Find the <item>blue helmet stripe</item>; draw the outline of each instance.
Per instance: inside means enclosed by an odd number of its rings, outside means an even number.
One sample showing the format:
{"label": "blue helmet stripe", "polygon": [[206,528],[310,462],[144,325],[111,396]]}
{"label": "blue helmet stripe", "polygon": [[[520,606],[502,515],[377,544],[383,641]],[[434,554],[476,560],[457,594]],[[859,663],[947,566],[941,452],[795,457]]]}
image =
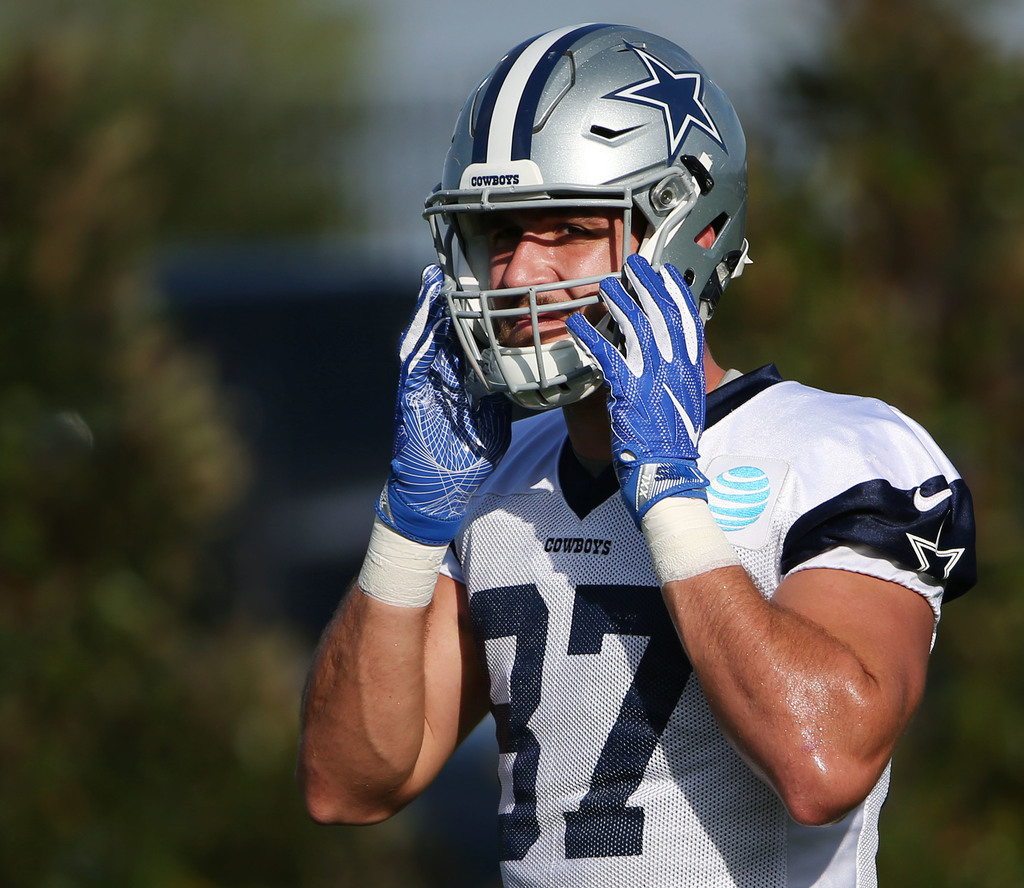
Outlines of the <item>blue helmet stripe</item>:
{"label": "blue helmet stripe", "polygon": [[492,117],[498,96],[509,72],[522,53],[536,38],[530,38],[512,49],[498,64],[480,101],[475,128],[472,157],[472,163],[481,163],[486,161]]}
{"label": "blue helmet stripe", "polygon": [[582,26],[564,35],[551,46],[534,68],[523,90],[514,126],[511,145],[511,160],[528,159],[531,153],[533,129],[537,109],[544,87],[564,53],[578,40],[593,31],[606,27],[606,24],[592,24]]}
{"label": "blue helmet stripe", "polygon": [[529,157],[534,119],[541,93],[556,64],[568,48],[588,33],[609,26],[601,24],[590,24],[559,29],[537,36],[515,47],[498,65],[479,99],[472,154],[472,163],[498,163]]}

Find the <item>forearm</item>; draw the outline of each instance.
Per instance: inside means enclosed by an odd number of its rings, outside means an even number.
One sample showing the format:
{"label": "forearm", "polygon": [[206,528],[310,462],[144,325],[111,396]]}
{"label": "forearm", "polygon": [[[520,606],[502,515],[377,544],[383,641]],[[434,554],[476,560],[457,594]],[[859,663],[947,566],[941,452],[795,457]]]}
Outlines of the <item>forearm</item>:
{"label": "forearm", "polygon": [[670,582],[663,589],[670,613],[719,726],[747,762],[772,786],[797,820],[813,823],[830,822],[856,806],[873,786],[889,758],[897,732],[886,730],[887,702],[875,677],[852,651],[814,622],[765,600],[740,566],[715,570],[684,581]]}
{"label": "forearm", "polygon": [[[786,579],[769,602],[744,571],[702,500],[674,498],[655,505],[642,523],[671,618],[721,729],[753,768],[776,790],[795,818],[808,822],[828,822],[856,806],[875,784],[922,692],[927,651],[920,599],[902,588],[842,571],[807,571]],[[884,638],[882,626],[922,626],[912,645],[894,630]]]}
{"label": "forearm", "polygon": [[425,716],[424,658],[427,608],[396,607],[376,601],[354,586],[339,607],[316,653],[303,699],[299,775],[310,814],[319,821],[367,822],[383,818],[406,803],[407,788],[423,747]]}

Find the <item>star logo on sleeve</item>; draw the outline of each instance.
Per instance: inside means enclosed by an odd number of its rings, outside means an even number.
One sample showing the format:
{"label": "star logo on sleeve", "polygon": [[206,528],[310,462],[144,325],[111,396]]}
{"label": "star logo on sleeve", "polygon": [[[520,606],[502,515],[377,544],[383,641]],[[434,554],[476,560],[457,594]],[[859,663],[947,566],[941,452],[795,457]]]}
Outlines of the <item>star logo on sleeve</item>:
{"label": "star logo on sleeve", "polygon": [[938,536],[934,542],[922,537],[907,532],[906,537],[919,561],[918,571],[934,576],[948,579],[953,569],[965,552],[964,548],[940,549]]}
{"label": "star logo on sleeve", "polygon": [[604,97],[655,107],[663,113],[669,147],[669,158],[674,157],[691,128],[696,128],[702,131],[725,149],[724,143],[715,123],[703,103],[704,77],[699,72],[673,71],[661,61],[640,47],[626,44],[641,59],[650,74],[649,78],[609,94]]}

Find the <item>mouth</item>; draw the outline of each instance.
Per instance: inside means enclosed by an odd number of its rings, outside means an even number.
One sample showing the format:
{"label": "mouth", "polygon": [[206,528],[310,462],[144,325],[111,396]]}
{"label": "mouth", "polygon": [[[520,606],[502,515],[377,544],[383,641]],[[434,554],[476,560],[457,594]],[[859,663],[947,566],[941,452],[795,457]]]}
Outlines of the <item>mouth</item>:
{"label": "mouth", "polygon": [[[498,341],[505,347],[522,347],[534,345],[534,324],[528,315],[521,318],[507,318],[498,327]],[[572,311],[560,311],[554,310],[538,315],[537,322],[537,331],[542,344],[565,338],[569,335],[565,323],[567,317],[573,313]]]}
{"label": "mouth", "polygon": [[[585,287],[561,290],[550,289],[545,292],[532,294],[536,310],[536,332],[541,345],[571,338],[565,322],[574,313],[582,313],[594,324],[607,312],[599,298],[596,285],[589,284]],[[516,313],[492,319],[495,338],[501,346],[509,348],[526,348],[535,346],[535,330],[533,318],[530,313],[531,295],[504,296],[493,297],[492,307],[505,310],[514,309]]]}

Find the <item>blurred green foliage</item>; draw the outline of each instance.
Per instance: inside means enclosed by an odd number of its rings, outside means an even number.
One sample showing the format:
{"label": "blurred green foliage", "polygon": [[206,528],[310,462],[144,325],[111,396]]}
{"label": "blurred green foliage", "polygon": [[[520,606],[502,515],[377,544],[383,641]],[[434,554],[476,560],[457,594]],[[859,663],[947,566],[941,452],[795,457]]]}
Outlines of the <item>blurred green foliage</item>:
{"label": "blurred green foliage", "polygon": [[1020,169],[1024,129],[1024,59],[975,28],[986,4],[917,0],[834,1],[829,40],[814,65],[791,68],[779,91],[787,123],[796,125],[782,146],[766,143],[766,133],[753,134],[750,241],[754,265],[728,293],[708,333],[716,350],[744,368],[775,360],[784,374],[828,389],[880,396],[923,423],[955,462],[974,494],[978,524],[979,584],[965,599],[950,603],[939,628],[924,705],[895,757],[890,799],[881,818],[880,885],[994,888],[1024,884],[1024,604],[1020,577],[1024,484],[1024,182]]}
{"label": "blurred green foliage", "polygon": [[[229,591],[211,553],[247,483],[247,459],[213,365],[184,349],[159,311],[145,272],[153,248],[179,236],[291,235],[339,225],[342,211],[327,154],[337,148],[349,119],[338,109],[359,24],[326,14],[316,3],[219,2],[39,2],[0,10],[0,583],[0,884],[14,888],[277,886],[419,884],[401,826],[376,833],[323,831],[306,819],[293,779],[298,700],[308,650],[284,631],[251,624],[228,607]],[[374,875],[386,844],[389,877]]]}
{"label": "blurred green foliage", "polygon": [[[359,92],[353,72],[361,57],[360,22],[351,11],[342,16],[330,4],[307,0],[292,5],[268,0],[146,0],[35,0],[31,3],[5,4],[0,12],[0,77],[15,82],[26,67],[37,71],[32,93],[22,99],[35,105],[31,150],[33,166],[52,169],[68,138],[81,138],[80,152],[90,144],[111,163],[123,154],[131,154],[138,172],[133,196],[160,237],[293,235],[340,227],[346,218],[337,199],[338,150],[356,121]],[[83,189],[97,184],[94,178],[80,184]],[[83,191],[80,202],[96,196]]]}

